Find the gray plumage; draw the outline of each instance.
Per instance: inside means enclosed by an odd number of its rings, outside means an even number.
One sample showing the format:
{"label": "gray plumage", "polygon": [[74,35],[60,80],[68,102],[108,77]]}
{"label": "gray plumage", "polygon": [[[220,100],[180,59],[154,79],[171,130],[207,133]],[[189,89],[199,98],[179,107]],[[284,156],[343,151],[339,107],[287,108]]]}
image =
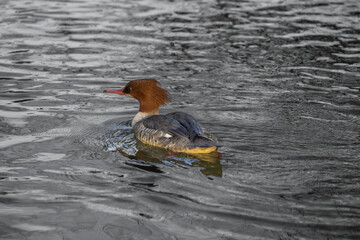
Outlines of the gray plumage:
{"label": "gray plumage", "polygon": [[151,115],[139,121],[133,126],[136,138],[145,143],[152,145],[169,149],[173,151],[178,151],[182,149],[191,149],[199,147],[203,147],[204,148],[218,146],[216,138],[200,125],[200,123],[194,119],[191,115],[183,112],[175,112],[164,115]]}

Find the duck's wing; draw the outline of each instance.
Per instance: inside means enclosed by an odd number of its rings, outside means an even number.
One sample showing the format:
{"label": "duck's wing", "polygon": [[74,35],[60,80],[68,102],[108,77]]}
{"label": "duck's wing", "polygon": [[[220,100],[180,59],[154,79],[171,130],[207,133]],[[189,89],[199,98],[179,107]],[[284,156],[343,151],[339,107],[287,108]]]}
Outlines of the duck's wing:
{"label": "duck's wing", "polygon": [[188,131],[180,122],[173,118],[169,116],[165,115],[153,115],[142,120],[135,125],[136,128],[139,123],[139,127],[141,124],[145,131],[151,131],[162,132],[164,136],[165,135],[168,134],[167,137],[181,137],[190,138],[190,134]]}
{"label": "duck's wing", "polygon": [[141,123],[145,128],[153,130],[161,131],[165,134],[169,134],[173,137],[185,137],[193,141],[197,136],[202,137],[206,137],[204,130],[201,126],[198,121],[197,121],[189,114],[182,112],[175,112],[164,115],[155,115],[148,117],[141,121]]}
{"label": "duck's wing", "polygon": [[171,118],[176,120],[177,121],[185,128],[189,135],[190,140],[193,141],[197,136],[204,137],[205,137],[205,133],[204,130],[200,124],[194,117],[189,114],[182,112],[175,112],[167,114],[165,116],[171,117]]}
{"label": "duck's wing", "polygon": [[184,148],[209,147],[218,146],[216,138],[209,135],[207,131],[201,127],[201,125],[189,114],[181,112],[175,112],[164,115],[153,115],[145,118],[134,125],[135,135],[142,141],[148,143],[155,142],[157,146],[173,147],[181,149]]}

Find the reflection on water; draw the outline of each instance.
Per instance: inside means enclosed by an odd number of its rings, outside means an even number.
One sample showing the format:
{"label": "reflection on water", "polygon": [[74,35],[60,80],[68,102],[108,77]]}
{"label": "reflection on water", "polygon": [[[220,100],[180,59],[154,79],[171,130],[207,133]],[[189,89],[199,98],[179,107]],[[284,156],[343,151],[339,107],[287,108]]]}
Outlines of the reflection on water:
{"label": "reflection on water", "polygon": [[[360,143],[360,47],[359,0],[276,1],[232,0],[206,1],[156,1],[150,0],[50,1],[2,0],[0,4],[0,227],[0,239],[300,239],[358,239],[360,235],[359,147]],[[130,79],[155,78],[171,93],[173,101],[159,110],[164,113],[180,110],[191,114],[216,136],[221,144],[220,155],[198,155],[174,154],[135,142],[129,122],[137,112],[138,104],[135,100],[105,95],[101,89],[124,86]]]}

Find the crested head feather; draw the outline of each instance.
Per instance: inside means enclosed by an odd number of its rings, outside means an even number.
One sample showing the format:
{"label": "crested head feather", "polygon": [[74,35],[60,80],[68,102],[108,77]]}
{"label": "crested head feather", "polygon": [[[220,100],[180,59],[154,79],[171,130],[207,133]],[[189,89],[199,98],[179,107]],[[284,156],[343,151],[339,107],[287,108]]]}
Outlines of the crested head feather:
{"label": "crested head feather", "polygon": [[124,88],[124,92],[130,95],[136,99],[140,102],[140,112],[158,112],[158,108],[166,103],[170,100],[170,96],[168,92],[160,87],[158,81],[151,79],[141,79],[135,80],[129,82]]}

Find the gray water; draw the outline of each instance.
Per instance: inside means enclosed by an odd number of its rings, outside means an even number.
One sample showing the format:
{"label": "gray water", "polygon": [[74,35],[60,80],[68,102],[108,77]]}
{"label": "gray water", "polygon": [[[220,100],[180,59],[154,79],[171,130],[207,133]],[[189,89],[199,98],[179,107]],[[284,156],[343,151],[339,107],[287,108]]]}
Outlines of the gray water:
{"label": "gray water", "polygon": [[[0,239],[217,239],[360,239],[360,225],[360,4],[359,0],[211,1],[170,1],[140,0],[136,1],[92,0],[45,1],[1,0],[0,5],[0,135]],[[154,77],[172,94],[172,101],[160,110],[164,113],[178,110],[190,113],[218,138],[222,146],[219,150],[220,156],[194,156],[175,154],[141,145],[134,139],[129,122],[139,109],[136,100],[112,94],[104,94],[102,89],[124,86],[129,80]]]}

